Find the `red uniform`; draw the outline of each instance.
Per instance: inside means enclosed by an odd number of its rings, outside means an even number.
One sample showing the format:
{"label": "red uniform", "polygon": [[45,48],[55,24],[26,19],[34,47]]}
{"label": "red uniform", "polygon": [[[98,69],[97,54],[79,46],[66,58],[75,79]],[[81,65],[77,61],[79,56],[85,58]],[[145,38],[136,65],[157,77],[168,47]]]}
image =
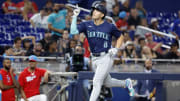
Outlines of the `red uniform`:
{"label": "red uniform", "polygon": [[29,72],[28,69],[30,67],[26,67],[28,68],[25,68],[23,72],[22,71],[19,77],[19,80],[18,80],[20,84],[21,88],[22,87],[27,98],[37,95],[41,94],[40,93],[40,91],[39,91],[41,79],[44,75],[46,71],[45,69],[37,68],[36,66],[34,73]]}
{"label": "red uniform", "polygon": [[[0,73],[2,77],[3,78],[0,78],[1,81],[2,79],[3,84],[8,86],[12,86],[13,85],[13,81],[11,76],[9,72],[8,72],[3,69],[2,70],[1,68]],[[6,90],[2,90],[2,101],[15,101],[15,93],[13,88]]]}
{"label": "red uniform", "polygon": [[83,47],[85,50],[84,56],[88,58],[90,57],[90,53],[89,46],[87,38],[85,38],[84,41]]}
{"label": "red uniform", "polygon": [[8,12],[11,12],[16,10],[16,4],[11,2],[12,3],[5,2],[2,4],[2,8],[7,8]]}

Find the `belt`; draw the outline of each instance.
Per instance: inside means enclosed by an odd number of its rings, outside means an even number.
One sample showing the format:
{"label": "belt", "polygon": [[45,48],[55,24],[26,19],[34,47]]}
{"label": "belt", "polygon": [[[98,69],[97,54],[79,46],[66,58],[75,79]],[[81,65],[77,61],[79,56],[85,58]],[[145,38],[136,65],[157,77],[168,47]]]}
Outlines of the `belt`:
{"label": "belt", "polygon": [[99,57],[104,55],[109,52],[107,51],[103,52],[97,53],[91,53],[91,55],[95,57]]}

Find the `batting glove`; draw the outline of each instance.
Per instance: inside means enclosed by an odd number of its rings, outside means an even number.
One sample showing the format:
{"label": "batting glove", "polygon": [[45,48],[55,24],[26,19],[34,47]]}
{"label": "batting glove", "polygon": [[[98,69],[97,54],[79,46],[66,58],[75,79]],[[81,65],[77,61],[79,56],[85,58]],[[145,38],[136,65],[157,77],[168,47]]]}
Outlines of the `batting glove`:
{"label": "batting glove", "polygon": [[115,56],[117,54],[118,50],[117,48],[113,48],[109,49],[108,53],[112,56]]}
{"label": "batting glove", "polygon": [[79,9],[78,5],[76,5],[76,9],[74,10],[73,11],[73,15],[77,17],[78,16],[80,12],[80,7]]}

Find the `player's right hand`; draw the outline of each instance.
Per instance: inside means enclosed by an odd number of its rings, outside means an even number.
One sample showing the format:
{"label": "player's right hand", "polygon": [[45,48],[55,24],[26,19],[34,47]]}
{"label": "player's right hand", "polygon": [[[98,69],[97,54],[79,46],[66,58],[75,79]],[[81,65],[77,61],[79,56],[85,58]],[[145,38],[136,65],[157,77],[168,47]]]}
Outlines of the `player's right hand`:
{"label": "player's right hand", "polygon": [[80,7],[79,9],[78,5],[76,5],[76,9],[74,11],[73,9],[73,14],[74,16],[78,16],[80,12]]}
{"label": "player's right hand", "polygon": [[111,56],[115,56],[117,54],[118,50],[117,48],[110,48],[112,49],[108,49],[110,50],[108,51]]}

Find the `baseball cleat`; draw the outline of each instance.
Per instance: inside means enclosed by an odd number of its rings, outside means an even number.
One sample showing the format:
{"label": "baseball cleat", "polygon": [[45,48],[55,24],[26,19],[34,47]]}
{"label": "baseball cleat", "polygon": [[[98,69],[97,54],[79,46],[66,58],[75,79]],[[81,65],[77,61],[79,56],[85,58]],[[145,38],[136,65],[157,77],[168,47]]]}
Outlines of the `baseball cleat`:
{"label": "baseball cleat", "polygon": [[135,94],[132,82],[130,78],[129,78],[125,80],[126,84],[126,88],[128,88],[129,94],[129,96],[134,96],[134,92]]}

